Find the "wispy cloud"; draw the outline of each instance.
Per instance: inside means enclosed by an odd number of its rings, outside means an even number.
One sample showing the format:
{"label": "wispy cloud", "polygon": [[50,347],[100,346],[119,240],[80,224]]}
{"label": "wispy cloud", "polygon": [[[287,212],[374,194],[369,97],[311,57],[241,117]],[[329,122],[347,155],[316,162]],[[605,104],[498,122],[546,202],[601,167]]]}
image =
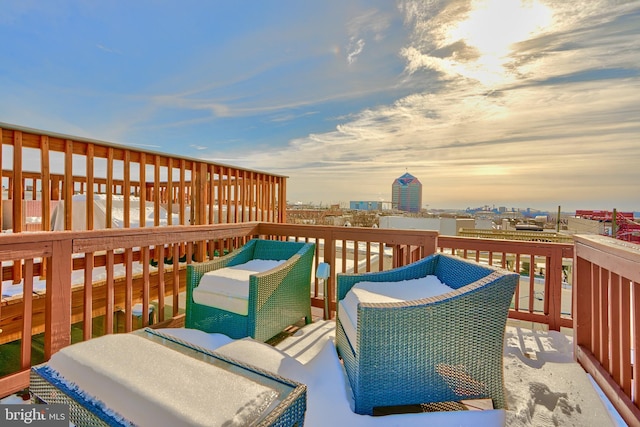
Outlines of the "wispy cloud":
{"label": "wispy cloud", "polygon": [[349,39],[345,48],[347,61],[350,65],[355,63],[364,50],[368,40],[372,42],[371,45],[374,46],[374,43],[379,43],[385,39],[386,33],[390,26],[390,18],[388,14],[382,11],[375,9],[369,9],[351,19],[347,24],[347,30],[349,35]]}
{"label": "wispy cloud", "polygon": [[319,113],[316,111],[309,111],[298,114],[288,113],[277,114],[273,116],[270,120],[273,122],[290,122],[301,118],[313,116]]}
{"label": "wispy cloud", "polygon": [[352,39],[349,44],[347,48],[347,63],[352,64],[357,60],[357,56],[363,51],[365,44],[364,39]]}
{"label": "wispy cloud", "polygon": [[109,53],[120,55],[122,55],[122,51],[121,53],[119,50],[107,47],[101,44],[97,44],[96,46],[98,49],[103,51]]}

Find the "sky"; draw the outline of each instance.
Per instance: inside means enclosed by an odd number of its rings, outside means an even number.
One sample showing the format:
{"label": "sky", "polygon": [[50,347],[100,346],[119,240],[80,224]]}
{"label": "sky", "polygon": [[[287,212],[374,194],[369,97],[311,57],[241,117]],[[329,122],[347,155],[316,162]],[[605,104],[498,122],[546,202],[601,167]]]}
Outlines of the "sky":
{"label": "sky", "polygon": [[392,182],[407,171],[422,182],[424,208],[460,208],[484,206],[529,207],[545,210],[605,209],[640,210],[640,0],[353,0],[175,1],[1,0],[0,17],[0,122],[207,160],[287,176],[288,202],[347,205],[350,200],[390,201]]}

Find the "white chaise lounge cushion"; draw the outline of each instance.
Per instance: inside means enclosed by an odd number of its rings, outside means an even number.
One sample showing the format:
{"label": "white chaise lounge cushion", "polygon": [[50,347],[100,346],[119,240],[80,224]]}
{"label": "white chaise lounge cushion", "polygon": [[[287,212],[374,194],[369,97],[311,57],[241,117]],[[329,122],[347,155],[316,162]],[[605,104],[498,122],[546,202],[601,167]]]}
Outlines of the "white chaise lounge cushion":
{"label": "white chaise lounge cushion", "polygon": [[210,271],[203,275],[198,285],[193,291],[193,299],[196,303],[218,308],[238,314],[246,316],[248,312],[249,280],[251,275],[267,271],[277,267],[285,262],[285,260],[267,260],[255,259],[242,264]]}
{"label": "white chaise lounge cushion", "polygon": [[455,290],[441,282],[436,275],[429,275],[421,278],[392,282],[375,282],[365,281],[356,283],[347,293],[344,299],[339,302],[340,319],[348,339],[352,346],[357,350],[357,308],[360,303],[383,303],[412,301],[441,295]]}

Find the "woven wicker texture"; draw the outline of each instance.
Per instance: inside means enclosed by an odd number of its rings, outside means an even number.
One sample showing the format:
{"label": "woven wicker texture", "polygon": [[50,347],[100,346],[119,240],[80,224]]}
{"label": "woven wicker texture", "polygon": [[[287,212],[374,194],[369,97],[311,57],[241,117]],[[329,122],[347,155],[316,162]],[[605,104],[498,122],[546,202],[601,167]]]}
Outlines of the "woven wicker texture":
{"label": "woven wicker texture", "polygon": [[[223,257],[202,263],[192,264],[187,267],[186,327],[198,329],[211,333],[222,333],[232,338],[251,337],[260,341],[266,341],[304,317],[307,324],[311,322],[310,288],[312,264],[315,251],[315,244],[309,243],[253,239],[241,248]],[[244,316],[217,308],[195,303],[193,299],[193,290],[198,284],[202,276],[209,271],[245,263],[253,259],[274,260],[286,260],[286,262],[275,269],[250,276],[248,307],[248,315]]]}
{"label": "woven wicker texture", "polygon": [[444,283],[456,290],[437,297],[398,303],[359,304],[358,309],[357,343],[350,343],[343,329],[339,311],[337,317],[336,345],[345,367],[353,391],[356,413],[372,415],[374,407],[456,401],[464,399],[491,398],[495,408],[505,408],[503,373],[503,342],[508,311],[519,275],[515,273],[442,254],[435,254],[409,265],[385,272],[354,275],[340,273],[337,278],[338,299],[342,299],[355,283],[362,281],[395,282],[434,274]]}
{"label": "woven wicker texture", "polygon": [[98,402],[94,401],[79,391],[66,387],[64,383],[51,373],[43,377],[47,371],[43,369],[37,370],[31,370],[30,377],[30,384],[29,388],[32,398],[32,403],[61,404],[65,404],[69,406],[69,420],[72,425],[80,427],[119,426],[132,426],[132,424],[108,410]]}

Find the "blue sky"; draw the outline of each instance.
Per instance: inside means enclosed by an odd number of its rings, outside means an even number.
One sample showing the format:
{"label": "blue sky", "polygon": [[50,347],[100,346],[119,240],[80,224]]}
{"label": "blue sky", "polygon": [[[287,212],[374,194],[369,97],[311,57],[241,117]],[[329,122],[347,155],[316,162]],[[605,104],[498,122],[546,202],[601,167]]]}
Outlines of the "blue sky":
{"label": "blue sky", "polygon": [[430,207],[473,207],[485,205],[540,208],[640,210],[640,1],[543,0],[271,1],[55,1],[3,0],[0,14],[0,122],[7,123],[205,159],[289,176],[287,189],[289,202],[346,203],[350,200],[390,200],[392,181],[407,171],[420,179],[424,187],[423,202]]}

